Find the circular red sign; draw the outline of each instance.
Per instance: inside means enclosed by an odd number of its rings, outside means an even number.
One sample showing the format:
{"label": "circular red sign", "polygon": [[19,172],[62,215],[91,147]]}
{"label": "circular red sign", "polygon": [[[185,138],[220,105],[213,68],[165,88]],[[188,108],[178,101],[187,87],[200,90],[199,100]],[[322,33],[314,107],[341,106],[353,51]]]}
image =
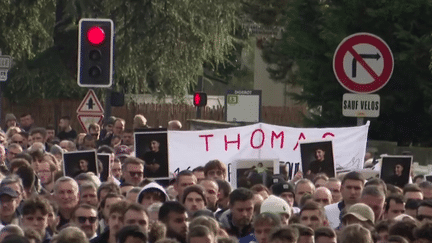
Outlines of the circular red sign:
{"label": "circular red sign", "polygon": [[[336,78],[343,87],[348,90],[355,93],[372,93],[377,91],[386,85],[392,75],[394,64],[392,52],[386,43],[378,36],[368,33],[357,33],[347,37],[340,43],[335,52],[333,60],[333,68]],[[361,66],[372,76],[373,80],[371,83],[363,84],[358,83],[348,76],[344,68],[344,58],[349,52]],[[364,59],[353,47],[359,44],[368,44],[373,46],[381,52],[383,62],[383,69],[380,75],[375,72]]]}

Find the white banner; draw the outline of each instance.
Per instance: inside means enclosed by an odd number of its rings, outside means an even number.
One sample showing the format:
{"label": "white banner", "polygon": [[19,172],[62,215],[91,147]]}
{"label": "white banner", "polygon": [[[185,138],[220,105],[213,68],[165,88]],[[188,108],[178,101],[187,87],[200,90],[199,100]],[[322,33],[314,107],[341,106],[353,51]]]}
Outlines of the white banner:
{"label": "white banner", "polygon": [[277,160],[287,164],[292,174],[294,173],[293,167],[298,166],[301,171],[300,161],[301,163],[300,144],[306,142],[332,141],[335,167],[337,171],[356,170],[362,169],[366,147],[369,124],[367,121],[367,124],[362,126],[341,128],[299,128],[287,127],[258,123],[253,125],[223,129],[192,131],[168,131],[169,162],[170,172],[174,173],[182,170],[189,169],[191,170],[199,166],[203,166],[210,160],[218,159],[226,164],[230,168],[234,161],[248,159],[255,160],[259,159],[268,160]]}

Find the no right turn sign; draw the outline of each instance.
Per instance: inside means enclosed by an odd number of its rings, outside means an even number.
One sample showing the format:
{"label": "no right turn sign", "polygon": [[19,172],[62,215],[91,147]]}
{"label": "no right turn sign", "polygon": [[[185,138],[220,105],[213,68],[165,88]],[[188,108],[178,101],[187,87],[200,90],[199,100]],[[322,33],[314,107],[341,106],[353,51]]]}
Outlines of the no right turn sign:
{"label": "no right turn sign", "polygon": [[343,87],[352,92],[357,93],[372,93],[377,91],[386,85],[392,75],[394,63],[392,53],[389,47],[382,39],[375,35],[368,33],[356,33],[346,38],[340,43],[335,52],[333,60],[333,67],[336,78]]}

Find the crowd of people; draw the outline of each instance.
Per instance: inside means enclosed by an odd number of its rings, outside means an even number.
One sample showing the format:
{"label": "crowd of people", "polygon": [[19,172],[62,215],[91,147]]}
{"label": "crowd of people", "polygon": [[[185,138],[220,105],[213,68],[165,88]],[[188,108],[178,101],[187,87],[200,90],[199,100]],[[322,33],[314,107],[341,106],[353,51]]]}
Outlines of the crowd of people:
{"label": "crowd of people", "polygon": [[[191,170],[185,170],[173,175],[168,182],[145,178],[146,162],[134,156],[134,129],[148,129],[144,115],[136,115],[133,125],[128,126],[123,118],[109,117],[101,128],[98,124],[90,124],[87,134],[76,133],[70,125],[70,118],[66,116],[60,119],[58,134],[54,126],[39,127],[34,124],[31,114],[23,114],[19,120],[12,114],[6,114],[6,125],[0,135],[0,242],[69,243],[240,243],[369,243],[376,242],[407,243],[432,243],[432,184],[419,175],[412,178],[412,182],[402,186],[391,185],[378,178],[365,180],[363,173],[353,171],[330,178],[321,172],[307,179],[299,171],[292,179],[280,174],[266,179],[266,183],[253,185],[249,188],[241,187],[233,190],[227,179],[228,170],[225,164],[219,160],[203,161],[203,165]],[[99,153],[110,153],[113,157],[107,181],[101,181],[100,176],[90,172],[83,172],[73,177],[63,176],[63,153],[78,150],[95,150]],[[171,130],[182,128],[180,121],[172,121],[166,126]]]}

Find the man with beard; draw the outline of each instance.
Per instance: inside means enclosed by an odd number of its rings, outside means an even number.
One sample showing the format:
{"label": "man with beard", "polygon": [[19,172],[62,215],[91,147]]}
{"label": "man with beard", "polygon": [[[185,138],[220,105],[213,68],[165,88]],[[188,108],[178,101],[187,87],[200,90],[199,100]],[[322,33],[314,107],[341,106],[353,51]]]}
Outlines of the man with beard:
{"label": "man with beard", "polygon": [[77,182],[73,178],[64,176],[58,179],[55,183],[54,188],[54,192],[53,196],[55,200],[59,206],[59,211],[60,221],[58,225],[58,229],[69,222],[71,218],[73,212],[79,201],[78,192],[79,194],[79,188]]}
{"label": "man with beard", "polygon": [[173,238],[177,240],[181,243],[186,243],[186,239],[188,231],[188,222],[187,224],[188,217],[186,209],[180,202],[174,201],[166,201],[161,207],[159,211],[158,217],[161,222],[164,223],[167,229],[166,236],[168,238]]}
{"label": "man with beard", "polygon": [[136,225],[140,227],[144,232],[148,233],[149,229],[149,219],[148,214],[146,210],[143,205],[134,202],[134,203],[130,204],[125,212],[123,222],[124,226]]}
{"label": "man with beard", "polygon": [[186,208],[189,216],[191,217],[195,214],[194,213],[200,210],[202,210],[206,208],[207,201],[205,197],[205,195],[204,188],[198,185],[191,185],[193,186],[188,186],[184,191],[182,201],[183,204]]}
{"label": "man with beard", "polygon": [[205,190],[205,195],[207,203],[207,209],[212,210],[210,211],[214,212],[218,209],[217,204],[217,202],[219,198],[219,188],[218,184],[215,180],[209,179],[204,179],[199,182],[199,183]]}
{"label": "man with beard", "polygon": [[229,235],[237,237],[239,239],[248,235],[253,231],[252,225],[252,221],[254,209],[254,195],[252,191],[248,189],[242,188],[238,188],[229,195],[229,199],[230,211],[227,211],[221,216],[220,221],[222,227],[226,230]]}
{"label": "man with beard", "polygon": [[90,241],[92,243],[116,243],[116,236],[117,234],[123,226],[123,222],[124,214],[125,214],[128,207],[128,202],[124,200],[116,203],[111,206],[109,210],[109,215],[107,221],[108,229],[102,233],[102,234]]}
{"label": "man with beard", "polygon": [[88,204],[80,204],[76,209],[73,214],[72,220],[74,224],[76,224],[82,230],[83,230],[89,240],[91,240],[97,237],[96,231],[97,229],[98,224],[97,217],[97,209],[94,207]]}

